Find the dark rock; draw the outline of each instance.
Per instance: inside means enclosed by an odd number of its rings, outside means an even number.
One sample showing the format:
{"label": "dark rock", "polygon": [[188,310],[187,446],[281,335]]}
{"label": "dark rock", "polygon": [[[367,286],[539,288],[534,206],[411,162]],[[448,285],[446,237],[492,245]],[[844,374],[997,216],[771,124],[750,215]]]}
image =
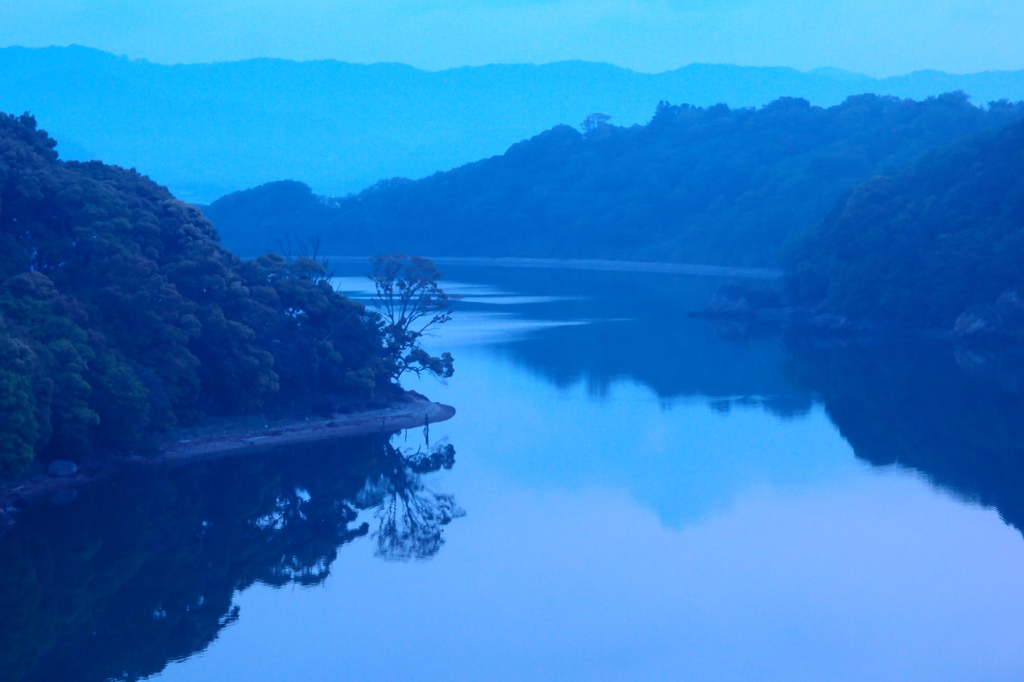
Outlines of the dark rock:
{"label": "dark rock", "polygon": [[1024,332],[1024,301],[1018,291],[1012,290],[1001,294],[994,303],[973,306],[957,317],[953,329],[954,335],[960,338],[973,338],[987,336],[1018,336]]}
{"label": "dark rock", "polygon": [[957,336],[963,338],[973,337],[994,332],[995,328],[991,322],[977,312],[973,311],[960,314],[954,324],[953,333]]}
{"label": "dark rock", "polygon": [[753,315],[753,308],[745,296],[734,296],[720,292],[713,297],[707,304],[704,311],[706,315],[712,316],[735,317],[747,317]]}
{"label": "dark rock", "polygon": [[801,309],[783,306],[783,295],[777,284],[768,284],[761,282],[729,283],[720,287],[714,296],[701,311],[690,313],[690,317],[698,317],[722,320],[736,320],[740,321],[753,320],[761,322],[790,322],[800,313]]}
{"label": "dark rock", "polygon": [[78,466],[73,462],[65,460],[54,460],[48,464],[47,473],[53,477],[70,477],[75,475],[78,470]]}

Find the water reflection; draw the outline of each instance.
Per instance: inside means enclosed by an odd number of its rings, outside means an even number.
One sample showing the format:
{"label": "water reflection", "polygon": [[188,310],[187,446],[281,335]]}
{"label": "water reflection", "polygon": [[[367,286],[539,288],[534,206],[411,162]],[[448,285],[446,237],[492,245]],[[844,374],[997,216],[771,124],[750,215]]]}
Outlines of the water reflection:
{"label": "water reflection", "polygon": [[818,394],[833,422],[853,447],[857,457],[878,466],[898,465],[919,470],[932,482],[978,504],[995,507],[1006,522],[1024,531],[1024,390],[1024,354],[1010,349],[967,349],[916,340],[868,344],[793,337],[789,341],[789,374],[794,382]]}
{"label": "water reflection", "polygon": [[[452,277],[467,279],[484,276],[501,290],[532,296],[536,300],[516,307],[521,316],[548,323],[532,333],[493,344],[494,351],[532,370],[561,388],[583,383],[592,397],[604,397],[615,382],[628,379],[649,387],[664,401],[687,396],[707,397],[721,409],[738,402],[756,401],[778,416],[789,417],[807,413],[811,406],[811,394],[787,380],[783,373],[785,349],[779,334],[748,334],[726,342],[704,321],[690,318],[687,313],[702,308],[724,280],[706,277],[624,272],[493,269],[484,273],[480,268],[450,267]],[[492,311],[485,301],[462,301],[463,311]]]}
{"label": "water reflection", "polygon": [[[449,385],[427,384],[424,393],[459,407],[459,416],[423,436],[446,435],[475,454],[443,479],[473,511],[472,520],[448,526],[464,512],[450,493],[433,490],[429,473],[452,468],[455,452],[445,443],[400,451],[384,439],[370,438],[132,476],[83,493],[67,506],[30,508],[0,544],[0,612],[9,624],[0,651],[0,673],[27,680],[139,678],[182,658],[161,679],[631,679],[997,679],[993,671],[1020,671],[1023,542],[982,505],[997,507],[1005,521],[1024,529],[1024,362],[1016,355],[906,342],[877,345],[838,343],[735,328],[716,329],[684,314],[701,305],[721,281],[656,275],[466,270],[448,276],[491,283],[463,300],[462,318],[490,331],[456,353],[459,370]],[[254,585],[324,585],[314,593],[248,588]],[[240,612],[246,615],[216,646],[197,657]],[[923,478],[971,504],[938,493]]]}
{"label": "water reflection", "polygon": [[405,456],[392,459],[392,466],[367,482],[356,498],[360,508],[375,509],[379,529],[373,534],[377,544],[377,555],[388,560],[426,559],[436,554],[444,543],[443,528],[454,519],[465,515],[465,511],[460,508],[452,495],[433,492],[424,486],[420,474],[436,471],[442,468],[451,469],[454,463],[455,448],[449,444],[440,444],[428,453],[419,451]]}
{"label": "water reflection", "polygon": [[[5,680],[135,680],[162,670],[169,661],[182,659],[206,648],[224,627],[239,618],[234,596],[254,584],[311,586],[324,583],[340,548],[363,536],[373,535],[380,555],[388,559],[426,559],[443,545],[443,526],[463,513],[450,495],[433,493],[423,485],[422,475],[454,465],[455,449],[444,442],[430,450],[402,451],[382,436],[314,444],[157,471],[138,472],[83,490],[75,502],[61,506],[45,504],[22,511],[17,526],[0,540],[0,608],[6,623],[0,665]],[[360,518],[362,510],[372,510],[379,522],[375,528]]]}
{"label": "water reflection", "polygon": [[[589,324],[544,327],[541,332],[492,345],[492,351],[526,367],[562,389],[583,383],[592,398],[603,399],[617,382],[629,380],[646,386],[668,405],[678,396],[701,396],[719,414],[756,406],[784,420],[808,415],[815,401],[821,403],[858,458],[877,466],[897,465],[919,471],[933,483],[968,501],[997,508],[1007,523],[1024,530],[1024,353],[1005,348],[969,349],[919,338],[856,342],[782,333],[778,328],[691,319],[686,313],[702,308],[722,279],[624,273],[498,269],[487,273],[487,280],[503,290],[551,297],[548,303],[519,306],[521,315],[547,320],[586,319]],[[481,274],[469,268],[456,274],[467,279]]]}

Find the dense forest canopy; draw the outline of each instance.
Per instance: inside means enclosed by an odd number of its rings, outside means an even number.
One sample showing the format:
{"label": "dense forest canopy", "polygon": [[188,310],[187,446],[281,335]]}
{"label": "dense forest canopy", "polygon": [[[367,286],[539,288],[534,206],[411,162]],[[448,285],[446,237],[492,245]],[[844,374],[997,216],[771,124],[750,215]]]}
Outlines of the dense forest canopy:
{"label": "dense forest canopy", "polygon": [[271,253],[245,263],[221,247],[212,227],[202,214],[137,172],[98,163],[61,162],[54,150],[55,144],[29,116],[0,115],[0,477],[21,471],[38,452],[77,460],[96,448],[139,448],[151,434],[208,414],[232,414],[274,409],[306,409],[325,398],[361,405],[390,386],[390,367],[382,354],[378,317],[333,291],[320,264],[308,258],[288,259]]}
{"label": "dense forest canopy", "polygon": [[321,235],[331,253],[354,255],[399,251],[437,255],[579,257],[756,265],[777,265],[780,247],[790,235],[814,227],[855,183],[906,162],[928,150],[975,132],[998,128],[1024,113],[1024,105],[999,102],[984,108],[973,106],[961,92],[917,101],[872,95],[853,96],[839,105],[821,109],[801,99],[784,98],[758,109],[660,105],[648,125],[618,128],[595,115],[582,133],[564,124],[514,145],[504,154],[419,180],[388,179],[354,196],[326,201],[299,183],[275,183],[220,199],[204,209],[230,248],[252,255],[277,246],[285,236]]}
{"label": "dense forest canopy", "polygon": [[788,249],[788,289],[798,300],[810,304],[824,303],[831,311],[858,318],[902,326],[952,328],[962,313],[974,311],[979,318],[1002,317],[1000,324],[1020,325],[1024,319],[1024,304],[1014,292],[1024,292],[1024,146],[1024,121],[1015,121],[998,131],[979,134],[932,152],[895,173],[866,180],[851,191],[820,226],[794,240]]}

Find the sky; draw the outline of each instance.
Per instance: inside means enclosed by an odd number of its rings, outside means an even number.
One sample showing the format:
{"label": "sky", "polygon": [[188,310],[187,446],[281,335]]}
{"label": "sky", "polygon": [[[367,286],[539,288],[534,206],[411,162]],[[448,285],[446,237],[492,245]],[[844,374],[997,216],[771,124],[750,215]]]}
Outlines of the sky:
{"label": "sky", "polygon": [[882,78],[927,68],[959,73],[1024,69],[1024,0],[438,0],[3,0],[0,4],[0,46],[82,45],[161,63],[205,62],[270,57],[304,60],[331,59],[362,63],[399,62],[431,70],[492,63],[538,63],[574,59],[607,62],[645,72],[665,71],[696,62],[793,67],[802,70],[833,66]]}

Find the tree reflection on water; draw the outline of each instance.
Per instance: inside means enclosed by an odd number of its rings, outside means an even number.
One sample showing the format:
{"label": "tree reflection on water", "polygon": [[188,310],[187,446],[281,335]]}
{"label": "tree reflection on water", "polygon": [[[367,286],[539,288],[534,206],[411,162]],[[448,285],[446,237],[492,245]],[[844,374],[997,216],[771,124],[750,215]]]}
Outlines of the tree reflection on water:
{"label": "tree reflection on water", "polygon": [[[77,500],[67,505],[40,504],[23,510],[16,526],[0,540],[0,611],[5,615],[4,644],[0,649],[0,671],[10,680],[135,680],[161,671],[170,661],[184,659],[206,648],[224,627],[239,617],[234,595],[258,582],[272,586],[323,584],[341,547],[369,534],[377,541],[377,554],[386,559],[424,559],[434,555],[444,543],[443,527],[464,513],[451,496],[430,491],[421,477],[454,464],[455,448],[443,443],[425,451],[398,450],[385,435],[304,445],[185,466],[131,473],[82,490]],[[378,523],[376,530],[359,516],[371,511]]]}
{"label": "tree reflection on water", "polygon": [[381,472],[377,478],[369,481],[356,499],[362,508],[374,508],[379,528],[373,535],[377,544],[377,555],[388,560],[426,559],[436,554],[444,543],[443,527],[454,519],[465,515],[465,511],[461,509],[450,494],[440,494],[426,489],[419,474],[435,471],[441,468],[450,469],[454,463],[455,448],[449,444],[441,444],[428,453],[419,452],[392,459],[396,466],[391,470]]}
{"label": "tree reflection on water", "polygon": [[875,466],[902,466],[920,471],[934,484],[951,491],[963,500],[996,508],[1007,523],[1024,532],[1024,354],[1013,348],[965,348],[913,339],[865,342],[855,340],[792,336],[788,339],[788,374],[793,382],[816,393],[831,419],[859,457]]}

